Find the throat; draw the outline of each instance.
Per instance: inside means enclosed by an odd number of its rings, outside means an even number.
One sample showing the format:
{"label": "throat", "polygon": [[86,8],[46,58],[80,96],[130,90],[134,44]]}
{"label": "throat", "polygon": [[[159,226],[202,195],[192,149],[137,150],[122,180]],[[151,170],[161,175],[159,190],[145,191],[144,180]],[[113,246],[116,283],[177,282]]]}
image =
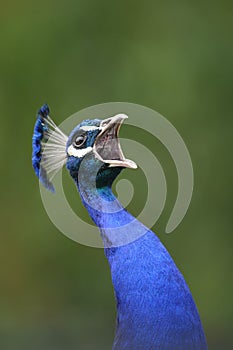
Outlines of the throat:
{"label": "throat", "polygon": [[[111,248],[125,245],[134,241],[146,233],[148,229],[136,219],[124,208],[120,202],[112,192],[112,184],[117,175],[118,175],[123,168],[108,168],[100,167],[93,158],[88,160],[88,155],[83,167],[78,172],[76,167],[73,173],[71,168],[69,170],[75,182],[81,197],[83,203],[94,223],[98,226],[103,242],[105,248]],[[95,171],[95,169],[102,169],[100,170]]]}
{"label": "throat", "polygon": [[83,187],[79,183],[78,188],[82,201],[88,212],[94,222],[99,228],[112,227],[116,226],[116,222],[110,220],[112,217],[116,219],[116,216],[126,210],[124,208],[113,193],[111,187],[106,186],[104,187],[89,188]]}
{"label": "throat", "polygon": [[90,216],[93,221],[98,227],[105,245],[107,244],[114,245],[114,238],[112,232],[116,229],[122,226],[127,220],[128,215],[129,215],[113,193],[111,187],[108,186],[92,188],[82,188],[82,184],[79,183],[78,188],[82,201]]}
{"label": "throat", "polygon": [[113,193],[111,187],[108,186],[93,188],[84,187],[80,182],[77,186],[83,203],[94,223],[98,226],[103,242],[105,248],[110,248],[122,246],[130,243],[145,234],[148,229],[143,225],[125,209]]}

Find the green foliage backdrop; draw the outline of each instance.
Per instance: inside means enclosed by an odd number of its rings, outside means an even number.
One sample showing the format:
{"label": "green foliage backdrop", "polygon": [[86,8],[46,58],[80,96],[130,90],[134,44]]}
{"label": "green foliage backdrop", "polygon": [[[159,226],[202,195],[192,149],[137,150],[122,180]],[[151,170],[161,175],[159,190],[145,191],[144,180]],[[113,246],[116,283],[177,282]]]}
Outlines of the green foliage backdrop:
{"label": "green foliage backdrop", "polygon": [[[114,331],[114,318],[115,310],[109,270],[102,250],[85,247],[71,241],[56,230],[45,213],[39,195],[38,184],[31,167],[31,138],[36,110],[45,102],[50,104],[55,121],[59,123],[69,115],[85,107],[103,102],[122,101],[137,103],[153,108],[168,118],[182,135],[190,151],[195,171],[195,186],[193,200],[185,219],[173,234],[165,235],[164,229],[175,198],[177,183],[175,168],[169,156],[157,141],[142,138],[143,133],[136,136],[148,144],[161,161],[168,178],[168,198],[165,211],[154,228],[171,253],[189,283],[200,312],[206,332],[210,349],[232,349],[232,323],[233,319],[232,302],[233,289],[232,282],[232,170],[230,142],[232,138],[232,97],[233,63],[232,26],[233,5],[231,1],[122,1],[114,2],[103,0],[13,1],[0,3],[0,118],[1,196],[0,211],[1,215],[0,274],[0,348],[12,350],[37,350],[110,349]],[[136,212],[139,200],[145,198],[143,186],[138,186],[131,209]],[[127,169],[122,176],[131,179],[131,172]]]}

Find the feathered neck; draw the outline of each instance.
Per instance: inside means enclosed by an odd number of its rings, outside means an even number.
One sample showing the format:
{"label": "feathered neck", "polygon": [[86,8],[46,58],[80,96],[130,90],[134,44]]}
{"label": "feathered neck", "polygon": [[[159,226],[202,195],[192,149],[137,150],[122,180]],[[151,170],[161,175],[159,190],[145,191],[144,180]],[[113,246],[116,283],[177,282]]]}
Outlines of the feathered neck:
{"label": "feathered neck", "polygon": [[75,182],[81,197],[82,201],[94,223],[97,225],[100,231],[103,242],[105,248],[109,248],[121,246],[130,243],[144,234],[148,229],[134,218],[122,205],[112,192],[112,184],[117,175],[119,174],[122,168],[103,169],[97,173],[94,169],[92,161],[87,163],[88,168],[85,168],[73,171],[69,169],[71,175]]}
{"label": "feathered neck", "polygon": [[92,178],[93,173],[81,172],[77,178],[73,176],[81,196],[83,203],[92,219],[100,230],[105,249],[105,253],[110,266],[117,307],[117,325],[113,349],[161,349],[172,350],[176,349],[207,350],[204,334],[198,313],[189,290],[182,276],[165,248],[154,233],[147,228],[126,211],[114,195],[109,184],[96,185],[96,180]]}

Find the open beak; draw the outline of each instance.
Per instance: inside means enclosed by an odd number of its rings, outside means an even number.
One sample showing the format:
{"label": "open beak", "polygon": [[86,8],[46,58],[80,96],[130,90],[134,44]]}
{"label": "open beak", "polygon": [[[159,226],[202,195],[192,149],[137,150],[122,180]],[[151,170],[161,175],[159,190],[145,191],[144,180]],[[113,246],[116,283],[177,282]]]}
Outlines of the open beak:
{"label": "open beak", "polygon": [[125,114],[118,114],[113,117],[103,120],[100,125],[101,130],[97,137],[93,147],[93,151],[98,159],[105,163],[109,164],[109,167],[124,167],[129,168],[136,169],[137,167],[136,163],[131,160],[125,158],[121,149],[118,136],[119,136],[119,131],[122,124],[124,120],[128,118]]}

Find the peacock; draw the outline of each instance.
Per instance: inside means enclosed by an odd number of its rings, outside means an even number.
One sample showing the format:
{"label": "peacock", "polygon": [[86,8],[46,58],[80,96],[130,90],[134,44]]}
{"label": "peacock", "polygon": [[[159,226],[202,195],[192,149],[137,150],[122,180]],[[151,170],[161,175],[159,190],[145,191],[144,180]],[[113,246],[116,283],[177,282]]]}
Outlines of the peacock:
{"label": "peacock", "polygon": [[127,168],[136,169],[137,165],[132,161],[124,157],[118,138],[120,127],[127,116],[123,114],[118,114],[104,120],[96,119],[89,119],[83,121],[73,129],[68,137],[59,129],[49,116],[49,108],[46,104],[40,108],[35,125],[32,143],[33,147],[32,162],[36,174],[47,189],[54,191],[52,179],[55,174],[64,164],[75,183],[83,204],[87,210],[94,223],[98,226],[103,243],[105,255],[110,267],[115,296],[117,314],[115,335],[112,350],[207,350],[206,339],[198,312],[190,291],[182,275],[168,252],[155,233],[147,228],[128,212],[114,195],[112,189],[113,182],[123,169]]}

